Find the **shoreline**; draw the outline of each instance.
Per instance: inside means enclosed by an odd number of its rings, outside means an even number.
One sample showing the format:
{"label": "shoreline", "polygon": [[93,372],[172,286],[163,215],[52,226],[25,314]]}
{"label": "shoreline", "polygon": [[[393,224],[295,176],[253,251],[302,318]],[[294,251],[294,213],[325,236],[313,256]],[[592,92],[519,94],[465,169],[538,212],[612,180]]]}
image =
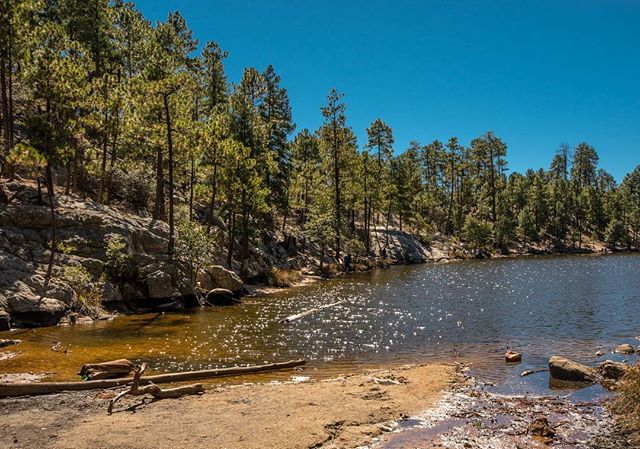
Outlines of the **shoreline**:
{"label": "shoreline", "polygon": [[427,410],[443,397],[446,390],[460,380],[461,364],[431,364],[389,367],[327,379],[311,379],[292,373],[292,381],[218,386],[208,386],[204,396],[150,401],[126,396],[118,405],[112,416],[106,414],[107,403],[119,390],[104,390],[99,392],[65,393],[47,396],[0,399],[0,413],[3,417],[4,432],[0,436],[0,445],[9,448],[23,448],[38,447],[79,449],[83,448],[102,449],[124,447],[142,449],[161,447],[228,448],[353,448],[372,443],[373,439],[393,429],[394,422]]}

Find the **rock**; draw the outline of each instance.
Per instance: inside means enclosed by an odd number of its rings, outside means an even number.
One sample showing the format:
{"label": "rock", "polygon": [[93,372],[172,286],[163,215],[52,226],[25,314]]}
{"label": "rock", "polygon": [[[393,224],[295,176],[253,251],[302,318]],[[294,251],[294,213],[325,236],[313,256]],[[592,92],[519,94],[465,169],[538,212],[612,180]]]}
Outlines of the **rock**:
{"label": "rock", "polygon": [[40,299],[30,296],[14,295],[7,298],[7,304],[13,320],[25,327],[56,325],[67,309],[67,305],[59,300],[47,297]]}
{"label": "rock", "polygon": [[0,310],[0,332],[10,330],[11,326],[10,325],[10,317],[9,313]]}
{"label": "rock", "polygon": [[171,275],[161,270],[148,274],[145,278],[148,290],[149,297],[154,299],[167,298],[172,296],[174,290]]}
{"label": "rock", "polygon": [[218,265],[214,265],[206,268],[205,271],[211,279],[211,288],[208,288],[203,285],[201,287],[208,290],[215,288],[222,288],[231,291],[235,295],[241,294],[243,291],[243,283],[239,276],[234,272]]}
{"label": "rock", "polygon": [[595,354],[596,357],[600,357],[604,355],[604,352],[602,351],[597,351]]}
{"label": "rock", "polygon": [[4,339],[0,339],[0,348],[4,348],[10,346],[19,344],[22,341],[20,340]]}
{"label": "rock", "polygon": [[606,360],[599,365],[598,373],[605,379],[612,380],[617,380],[621,379],[624,375],[628,367],[626,364],[609,360]]}
{"label": "rock", "polygon": [[548,364],[551,377],[556,379],[575,382],[594,382],[596,375],[596,371],[592,368],[560,356],[552,356],[550,359]]}
{"label": "rock", "polygon": [[80,325],[94,324],[94,320],[91,317],[85,316],[81,316],[77,318],[76,317],[75,324]]}
{"label": "rock", "polygon": [[615,349],[614,352],[620,354],[633,354],[635,351],[632,345],[630,344],[620,344],[622,345],[618,345]]}
{"label": "rock", "polygon": [[231,305],[240,301],[235,299],[232,291],[226,289],[220,288],[216,288],[209,291],[206,295],[206,300],[209,305],[216,305],[218,306]]}
{"label": "rock", "polygon": [[528,434],[540,437],[548,438],[552,438],[556,433],[554,429],[550,425],[546,417],[541,417],[536,419],[530,423],[527,429]]}
{"label": "rock", "polygon": [[509,363],[517,363],[521,362],[522,358],[522,354],[518,352],[512,351],[508,351],[505,355],[505,361]]}
{"label": "rock", "polygon": [[123,297],[119,287],[115,285],[108,281],[105,281],[102,286],[101,296],[103,305],[110,309],[121,308],[123,301]]}

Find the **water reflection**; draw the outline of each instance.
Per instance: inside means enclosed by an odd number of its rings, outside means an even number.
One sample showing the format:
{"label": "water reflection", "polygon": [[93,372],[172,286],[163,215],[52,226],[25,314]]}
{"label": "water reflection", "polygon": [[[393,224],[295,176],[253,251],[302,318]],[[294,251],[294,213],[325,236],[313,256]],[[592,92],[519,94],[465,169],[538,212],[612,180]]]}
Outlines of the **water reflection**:
{"label": "water reflection", "polygon": [[[362,364],[366,366],[391,362],[419,362],[451,359],[452,355],[474,356],[478,361],[475,372],[489,380],[498,381],[526,369],[543,367],[550,354],[565,354],[584,361],[593,361],[596,350],[608,351],[621,342],[638,343],[632,338],[640,333],[636,318],[640,313],[640,257],[635,254],[603,257],[550,257],[461,262],[453,264],[399,267],[325,282],[260,298],[250,298],[237,306],[199,311],[195,313],[133,316],[87,326],[37,329],[22,334],[21,356],[0,363],[0,372],[48,371],[57,379],[72,379],[82,363],[126,357],[138,362],[146,361],[157,370],[170,371],[278,361],[301,357],[311,361],[310,372],[335,373]],[[279,324],[280,319],[311,308],[341,301],[345,301],[288,324]],[[523,365],[506,367],[501,357],[508,346],[524,352]],[[521,387],[538,391],[547,388],[532,375]],[[51,351],[51,347],[56,341],[68,352]]]}

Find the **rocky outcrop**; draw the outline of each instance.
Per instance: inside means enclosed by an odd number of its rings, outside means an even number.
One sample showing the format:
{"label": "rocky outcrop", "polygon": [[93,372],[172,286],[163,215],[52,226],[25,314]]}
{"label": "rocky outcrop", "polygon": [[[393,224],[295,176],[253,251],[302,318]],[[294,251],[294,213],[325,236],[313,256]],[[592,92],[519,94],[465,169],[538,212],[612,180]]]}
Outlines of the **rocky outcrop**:
{"label": "rocky outcrop", "polygon": [[[35,185],[23,181],[0,184],[0,331],[8,329],[10,325],[26,327],[56,324],[77,305],[76,293],[59,277],[65,267],[71,265],[82,266],[97,280],[105,271],[107,242],[114,237],[122,241],[135,266],[135,273],[122,273],[126,279],[109,280],[100,283],[100,295],[104,309],[131,312],[141,309],[171,310],[183,308],[194,293],[174,265],[170,264],[166,256],[168,225],[164,222],[126,212],[116,207],[111,207],[70,196],[58,195],[55,200],[55,219],[57,243],[52,278],[46,283],[45,275],[50,255],[50,243],[52,239],[52,220],[47,198],[40,199]],[[220,266],[207,267],[201,277],[207,291],[217,288],[229,289],[237,297],[243,293],[243,284],[237,274]]]}
{"label": "rocky outcrop", "polygon": [[548,363],[550,374],[552,378],[565,381],[580,382],[594,382],[596,378],[596,371],[592,368],[560,356],[552,356]]}
{"label": "rocky outcrop", "polygon": [[422,263],[431,260],[431,254],[429,249],[412,235],[403,231],[395,230],[372,230],[372,240],[381,244],[372,246],[376,254],[384,257],[398,263]]}

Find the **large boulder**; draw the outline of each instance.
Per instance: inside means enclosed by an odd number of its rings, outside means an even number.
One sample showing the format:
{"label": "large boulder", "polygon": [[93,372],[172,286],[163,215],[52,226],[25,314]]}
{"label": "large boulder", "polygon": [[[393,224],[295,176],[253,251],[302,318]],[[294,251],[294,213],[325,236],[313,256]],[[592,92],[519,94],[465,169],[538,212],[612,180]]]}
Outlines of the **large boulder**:
{"label": "large boulder", "polygon": [[240,294],[244,291],[243,283],[239,276],[234,272],[218,265],[213,265],[207,267],[198,274],[199,287],[205,290],[211,290],[218,288],[229,290],[236,296]]}
{"label": "large boulder", "polygon": [[56,299],[50,298],[39,298],[30,296],[12,295],[6,301],[13,321],[22,326],[28,327],[56,325],[68,309],[66,304]]}
{"label": "large boulder", "polygon": [[171,275],[161,270],[157,270],[147,275],[145,279],[147,285],[149,297],[153,299],[166,298],[173,296],[173,283]]}
{"label": "large boulder", "polygon": [[101,294],[102,302],[103,306],[109,310],[113,310],[126,309],[124,302],[123,296],[119,287],[108,281],[105,281],[102,285]]}
{"label": "large boulder", "polygon": [[595,382],[597,371],[590,367],[560,356],[552,356],[549,361],[548,364],[551,377],[560,380],[576,382]]}

